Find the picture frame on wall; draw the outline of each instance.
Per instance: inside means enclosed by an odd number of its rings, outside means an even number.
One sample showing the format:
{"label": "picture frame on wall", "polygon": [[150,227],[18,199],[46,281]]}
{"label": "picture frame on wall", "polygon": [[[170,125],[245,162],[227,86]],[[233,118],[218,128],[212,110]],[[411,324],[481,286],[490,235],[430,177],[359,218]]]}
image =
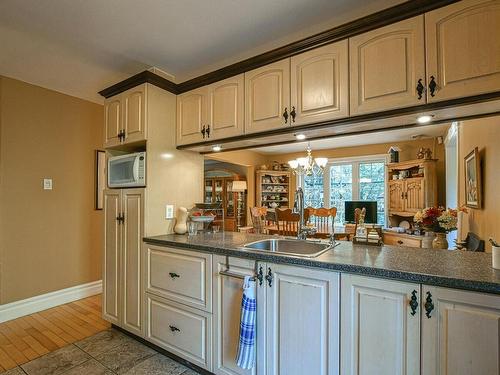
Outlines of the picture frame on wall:
{"label": "picture frame on wall", "polygon": [[106,181],[105,168],[106,162],[105,151],[101,150],[95,150],[95,210],[103,210],[104,202],[104,192],[106,185]]}
{"label": "picture frame on wall", "polygon": [[480,169],[480,162],[478,148],[476,147],[466,156],[464,160],[465,182],[465,196],[466,206],[472,208],[481,209],[482,190],[481,176]]}

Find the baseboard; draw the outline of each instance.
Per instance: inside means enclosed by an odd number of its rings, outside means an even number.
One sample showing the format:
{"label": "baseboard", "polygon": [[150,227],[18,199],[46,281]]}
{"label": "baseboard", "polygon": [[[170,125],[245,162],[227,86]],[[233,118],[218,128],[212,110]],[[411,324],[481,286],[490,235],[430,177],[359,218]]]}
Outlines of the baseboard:
{"label": "baseboard", "polygon": [[90,296],[102,293],[102,280],[95,281],[56,291],[14,302],[2,305],[0,305],[0,322],[4,322],[10,320],[44,310]]}

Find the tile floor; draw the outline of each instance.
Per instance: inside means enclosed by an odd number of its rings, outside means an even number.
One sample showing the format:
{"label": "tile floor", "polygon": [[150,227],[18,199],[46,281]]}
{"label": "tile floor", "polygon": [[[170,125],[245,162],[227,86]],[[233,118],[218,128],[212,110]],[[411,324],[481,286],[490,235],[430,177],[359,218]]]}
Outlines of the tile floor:
{"label": "tile floor", "polygon": [[197,373],[135,340],[115,329],[109,329],[61,348],[3,373],[2,375],[56,375],[60,374],[71,375],[111,375],[116,374],[139,375],[193,375]]}

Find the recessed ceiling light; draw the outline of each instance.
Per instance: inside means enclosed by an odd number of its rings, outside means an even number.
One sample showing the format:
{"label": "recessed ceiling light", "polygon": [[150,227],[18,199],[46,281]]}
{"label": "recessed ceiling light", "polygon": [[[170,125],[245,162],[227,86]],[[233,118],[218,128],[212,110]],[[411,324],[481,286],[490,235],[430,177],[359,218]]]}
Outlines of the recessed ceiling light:
{"label": "recessed ceiling light", "polygon": [[305,134],[301,133],[297,134],[295,136],[297,140],[305,140],[307,138]]}
{"label": "recessed ceiling light", "polygon": [[212,151],[216,152],[220,152],[222,150],[222,146],[220,145],[216,145],[212,146]]}
{"label": "recessed ceiling light", "polygon": [[422,115],[418,117],[417,118],[417,122],[421,124],[425,124],[431,122],[433,118],[433,115]]}

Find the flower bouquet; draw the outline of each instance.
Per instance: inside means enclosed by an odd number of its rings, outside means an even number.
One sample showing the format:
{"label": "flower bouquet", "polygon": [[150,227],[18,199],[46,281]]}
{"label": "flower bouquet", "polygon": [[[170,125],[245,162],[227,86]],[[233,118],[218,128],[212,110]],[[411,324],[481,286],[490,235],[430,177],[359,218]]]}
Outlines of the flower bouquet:
{"label": "flower bouquet", "polygon": [[414,217],[414,222],[418,224],[422,227],[427,231],[438,233],[448,233],[452,231],[457,229],[457,210],[448,208],[448,209],[441,207],[429,207],[417,212]]}

